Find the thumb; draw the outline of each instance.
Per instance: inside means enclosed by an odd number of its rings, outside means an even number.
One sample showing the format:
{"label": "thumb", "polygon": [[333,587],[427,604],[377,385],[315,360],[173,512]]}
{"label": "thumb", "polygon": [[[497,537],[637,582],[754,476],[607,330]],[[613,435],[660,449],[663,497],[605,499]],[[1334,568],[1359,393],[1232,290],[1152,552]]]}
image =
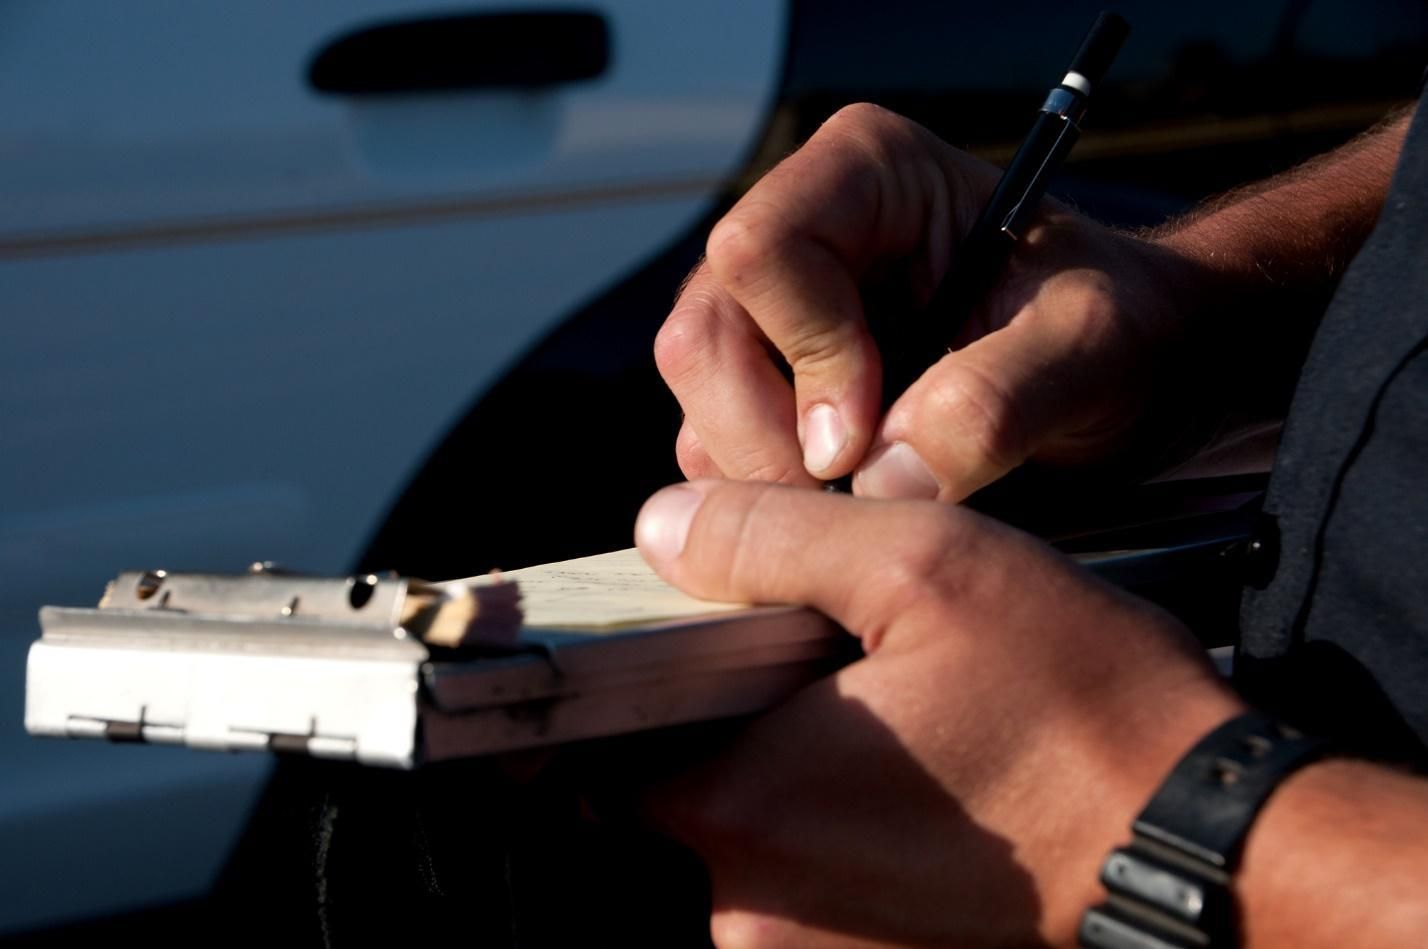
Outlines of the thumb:
{"label": "thumb", "polygon": [[1075,444],[1070,432],[1094,432],[1101,407],[1096,396],[1109,372],[1088,354],[1087,339],[1049,327],[1012,323],[942,358],[910,387],[891,408],[865,461],[855,475],[854,490],[858,496],[920,498],[958,501],[1014,469],[1033,456],[1074,460]]}
{"label": "thumb", "polygon": [[[756,482],[698,481],[665,488],[647,500],[637,519],[635,537],[642,555],[663,578],[693,595],[711,600],[808,605],[820,610],[862,639],[869,653],[879,645],[894,622],[914,619],[931,606],[945,611],[953,601],[980,593],[978,579],[991,559],[984,548],[1004,541],[1005,530],[965,509],[914,502],[865,502],[842,495]],[[934,588],[952,596],[931,596]]]}

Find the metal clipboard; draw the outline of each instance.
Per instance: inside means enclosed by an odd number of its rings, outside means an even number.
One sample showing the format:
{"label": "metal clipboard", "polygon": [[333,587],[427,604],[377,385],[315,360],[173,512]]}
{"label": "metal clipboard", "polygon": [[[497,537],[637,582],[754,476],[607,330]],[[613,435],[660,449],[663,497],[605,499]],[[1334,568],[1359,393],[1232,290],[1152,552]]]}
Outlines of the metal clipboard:
{"label": "metal clipboard", "polygon": [[99,607],[44,607],[40,612],[41,635],[28,656],[25,723],[31,735],[160,743],[223,751],[274,750],[404,769],[424,763],[746,714],[768,707],[845,661],[855,642],[819,613],[794,607],[758,607],[689,616],[619,628],[520,628],[516,638],[498,648],[443,648],[425,643],[401,624],[402,606],[417,581],[396,577],[315,578],[279,575],[259,570],[244,576],[130,571],[115,578]]}

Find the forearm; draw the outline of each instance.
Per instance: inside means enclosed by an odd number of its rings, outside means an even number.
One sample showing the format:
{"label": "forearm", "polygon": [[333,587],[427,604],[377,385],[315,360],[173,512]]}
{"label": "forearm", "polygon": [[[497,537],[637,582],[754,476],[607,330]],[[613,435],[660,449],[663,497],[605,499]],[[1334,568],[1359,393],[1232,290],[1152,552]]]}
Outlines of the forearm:
{"label": "forearm", "polygon": [[1237,884],[1245,947],[1422,946],[1428,927],[1428,782],[1361,762],[1331,761],[1303,770],[1279,789],[1261,814],[1248,839]]}
{"label": "forearm", "polygon": [[1198,263],[1206,274],[1221,282],[1217,291],[1267,301],[1294,300],[1299,317],[1314,318],[1324,307],[1347,266],[1371,232],[1383,204],[1409,122],[1407,113],[1399,113],[1342,147],[1277,177],[1231,192],[1150,234],[1152,240]]}
{"label": "forearm", "polygon": [[1401,113],[1337,150],[1265,182],[1233,192],[1146,236],[1163,263],[1164,291],[1178,313],[1173,362],[1179,369],[1179,390],[1189,402],[1183,415],[1189,420],[1181,455],[1195,454],[1260,423],[1282,419],[1315,330],[1346,268],[1370,235],[1383,205],[1410,118]]}

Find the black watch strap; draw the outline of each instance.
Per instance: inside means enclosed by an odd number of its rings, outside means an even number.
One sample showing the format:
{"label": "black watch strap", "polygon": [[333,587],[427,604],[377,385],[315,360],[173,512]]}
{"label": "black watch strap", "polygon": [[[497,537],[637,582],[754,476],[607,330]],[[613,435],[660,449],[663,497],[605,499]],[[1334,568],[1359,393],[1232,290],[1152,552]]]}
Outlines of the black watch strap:
{"label": "black watch strap", "polygon": [[1081,945],[1090,949],[1182,949],[1189,946],[1223,949],[1237,945],[1234,908],[1228,884],[1241,847],[1257,813],[1282,780],[1298,768],[1324,755],[1325,741],[1307,737],[1262,713],[1252,712],[1233,719],[1210,732],[1182,758],[1135,821],[1131,844],[1113,851],[1102,866],[1101,879],[1110,899],[1086,912],[1079,931]]}

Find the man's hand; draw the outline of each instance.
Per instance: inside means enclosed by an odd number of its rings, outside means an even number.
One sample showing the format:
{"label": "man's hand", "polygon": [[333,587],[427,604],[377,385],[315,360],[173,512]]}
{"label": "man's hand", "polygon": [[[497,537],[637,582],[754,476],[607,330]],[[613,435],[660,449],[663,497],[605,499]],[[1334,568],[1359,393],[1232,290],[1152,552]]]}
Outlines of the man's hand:
{"label": "man's hand", "polygon": [[[918,125],[873,106],[854,106],[837,113],[804,147],[759,182],[711,232],[706,260],[692,276],[656,341],[656,363],[687,414],[676,450],[685,475],[810,484],[856,472],[854,492],[866,496],[959,499],[1030,458],[1070,463],[1113,454],[1152,402],[1156,356],[1176,346],[1181,330],[1169,285],[1186,264],[1146,243],[1114,234],[1051,202],[1015,252],[1007,273],[961,335],[962,348],[939,361],[882,418],[880,355],[865,320],[864,299],[899,300],[910,315],[925,305],[949,266],[957,243],[995,186],[998,170],[944,144]],[[791,387],[777,367],[781,358],[793,369]]]}
{"label": "man's hand", "polygon": [[692,275],[655,342],[656,364],[687,414],[675,449],[685,476],[776,481],[807,485],[856,472],[853,491],[862,496],[959,499],[1029,459],[1061,464],[1114,461],[1145,471],[1199,449],[1231,408],[1281,411],[1301,348],[1341,272],[1376,219],[1406,125],[1402,118],[1298,170],[1229,197],[1146,240],[1112,232],[1048,200],[999,281],[946,355],[882,415],[880,355],[867,326],[865,305],[914,314],[928,301],[999,176],[996,169],[947,145],[918,125],[872,105],[840,110],[799,150],[753,187],[711,232],[705,261]]}
{"label": "man's hand", "polygon": [[1207,730],[1241,709],[1187,633],[1168,616],[1097,581],[1038,541],[961,508],[924,502],[872,502],[773,485],[707,481],[667,488],[646,504],[636,528],[640,550],[662,576],[693,594],[716,599],[810,604],[862,639],[867,656],[748,727],[726,751],[656,794],[655,818],[705,858],[713,884],[715,940],[725,946],[890,943],[970,946],[1072,943],[1079,914],[1096,899],[1098,866],[1173,762]]}

